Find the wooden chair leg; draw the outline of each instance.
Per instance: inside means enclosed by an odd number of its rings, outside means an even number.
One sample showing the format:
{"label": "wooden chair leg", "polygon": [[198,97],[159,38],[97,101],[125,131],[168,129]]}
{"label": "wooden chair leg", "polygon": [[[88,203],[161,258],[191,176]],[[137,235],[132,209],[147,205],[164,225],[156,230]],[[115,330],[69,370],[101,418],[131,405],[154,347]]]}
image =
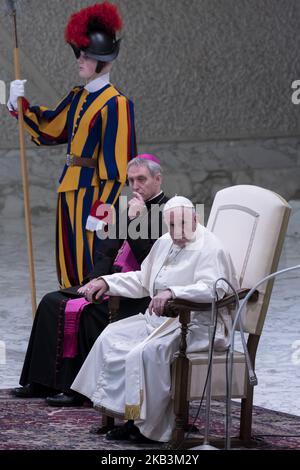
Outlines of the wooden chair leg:
{"label": "wooden chair leg", "polygon": [[189,367],[189,362],[188,358],[184,357],[178,357],[176,361],[176,379],[174,403],[175,422],[175,426],[173,431],[171,440],[170,444],[170,448],[175,448],[183,442],[185,433],[188,423],[188,412],[189,404],[187,401],[187,396],[186,392]]}
{"label": "wooden chair leg", "polygon": [[[247,389],[246,398],[242,399],[241,406],[240,431],[240,438],[246,445],[251,443],[252,433],[252,425],[253,403],[253,396],[254,392],[253,387],[248,382]],[[259,336],[250,334],[248,340],[247,345],[253,368],[255,365],[255,360],[257,348],[258,346]]]}
{"label": "wooden chair leg", "polygon": [[90,432],[94,434],[105,434],[109,431],[114,428],[114,418],[103,413],[102,414],[102,419],[101,426],[93,426]]}
{"label": "wooden chair leg", "polygon": [[241,407],[240,430],[240,438],[245,444],[249,444],[251,442],[252,430],[252,423],[253,401],[253,387],[248,387],[252,389],[249,389],[247,394],[247,398],[243,399],[242,398]]}
{"label": "wooden chair leg", "polygon": [[114,426],[114,418],[110,416],[104,415],[106,414],[102,414],[102,426],[108,428],[108,430],[113,428]]}
{"label": "wooden chair leg", "polygon": [[101,422],[101,426],[92,426],[91,430],[90,428],[90,433],[95,434],[105,434],[110,430],[114,428],[114,418],[109,416],[104,413],[102,413],[101,416],[102,417]]}
{"label": "wooden chair leg", "polygon": [[179,355],[176,359],[174,366],[175,366],[175,389],[174,403],[175,423],[175,427],[173,431],[171,440],[169,444],[169,448],[177,448],[183,442],[185,433],[188,423],[188,410],[189,404],[187,400],[188,379],[189,371],[189,360],[186,356],[186,346],[187,326],[190,320],[190,311],[182,312],[180,316],[181,330],[181,337],[179,349]]}

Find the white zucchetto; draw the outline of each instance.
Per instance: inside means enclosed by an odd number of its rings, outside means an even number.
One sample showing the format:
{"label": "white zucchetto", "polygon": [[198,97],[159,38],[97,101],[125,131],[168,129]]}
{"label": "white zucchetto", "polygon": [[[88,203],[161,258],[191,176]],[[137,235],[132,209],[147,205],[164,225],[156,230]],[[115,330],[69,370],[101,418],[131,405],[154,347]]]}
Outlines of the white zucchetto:
{"label": "white zucchetto", "polygon": [[182,196],[175,196],[170,199],[167,202],[164,207],[164,212],[168,211],[168,210],[180,207],[183,207],[195,209],[195,208],[192,202],[188,199]]}

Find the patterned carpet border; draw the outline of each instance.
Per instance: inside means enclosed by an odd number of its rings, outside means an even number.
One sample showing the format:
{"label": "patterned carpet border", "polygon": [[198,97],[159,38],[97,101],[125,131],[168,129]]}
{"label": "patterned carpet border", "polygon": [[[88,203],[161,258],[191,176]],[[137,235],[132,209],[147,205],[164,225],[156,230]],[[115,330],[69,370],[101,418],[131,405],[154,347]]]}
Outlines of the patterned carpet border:
{"label": "patterned carpet border", "polygon": [[[91,434],[89,431],[92,426],[100,425],[100,414],[91,407],[61,408],[53,408],[48,406],[43,399],[35,399],[25,400],[12,397],[9,390],[0,390],[0,450],[116,450],[157,449],[161,448],[161,443],[145,444],[134,444],[125,441],[121,442],[107,441],[104,436]],[[255,449],[271,450],[275,449],[282,450],[300,449],[300,417],[258,407],[254,407],[253,420],[253,435],[255,439]],[[224,437],[224,402],[213,401],[211,417],[211,436]],[[232,436],[238,435],[239,419],[239,404],[233,401],[232,408]],[[204,427],[204,408],[195,424],[203,436]],[[197,403],[191,407],[191,422],[197,410]]]}

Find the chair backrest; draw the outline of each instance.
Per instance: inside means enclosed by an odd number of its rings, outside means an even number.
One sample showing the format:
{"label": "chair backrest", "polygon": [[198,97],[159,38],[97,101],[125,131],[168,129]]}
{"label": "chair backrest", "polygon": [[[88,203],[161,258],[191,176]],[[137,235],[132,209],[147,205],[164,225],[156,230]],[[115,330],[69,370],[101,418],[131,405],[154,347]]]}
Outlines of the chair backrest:
{"label": "chair backrest", "polygon": [[[255,186],[247,185],[237,185],[220,191],[216,194],[208,221],[207,227],[216,234],[230,254],[238,276],[241,287],[250,288],[257,282],[277,269],[278,264],[284,240],[291,208],[283,198],[272,191]],[[243,320],[245,331],[260,336],[268,307],[274,280],[264,283],[259,289],[259,300],[255,303],[249,303],[243,316]]]}

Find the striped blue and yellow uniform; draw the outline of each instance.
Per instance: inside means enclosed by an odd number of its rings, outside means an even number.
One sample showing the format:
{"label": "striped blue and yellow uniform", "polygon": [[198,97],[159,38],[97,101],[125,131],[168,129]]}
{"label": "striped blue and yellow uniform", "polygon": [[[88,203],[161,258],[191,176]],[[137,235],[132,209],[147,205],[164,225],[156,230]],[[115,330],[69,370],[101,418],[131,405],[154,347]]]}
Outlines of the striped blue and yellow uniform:
{"label": "striped blue and yellow uniform", "polygon": [[109,83],[100,90],[90,93],[84,87],[76,87],[52,110],[42,107],[31,107],[24,101],[24,116],[25,126],[36,145],[48,145],[67,144],[67,153],[79,157],[96,159],[96,168],[73,166],[65,166],[59,181],[57,217],[57,267],[59,283],[63,288],[80,284],[93,266],[93,257],[96,243],[101,243],[95,234],[85,229],[87,219],[96,200],[117,206],[119,196],[126,179],[126,172],[128,161],[136,156],[136,147],[133,103]]}

